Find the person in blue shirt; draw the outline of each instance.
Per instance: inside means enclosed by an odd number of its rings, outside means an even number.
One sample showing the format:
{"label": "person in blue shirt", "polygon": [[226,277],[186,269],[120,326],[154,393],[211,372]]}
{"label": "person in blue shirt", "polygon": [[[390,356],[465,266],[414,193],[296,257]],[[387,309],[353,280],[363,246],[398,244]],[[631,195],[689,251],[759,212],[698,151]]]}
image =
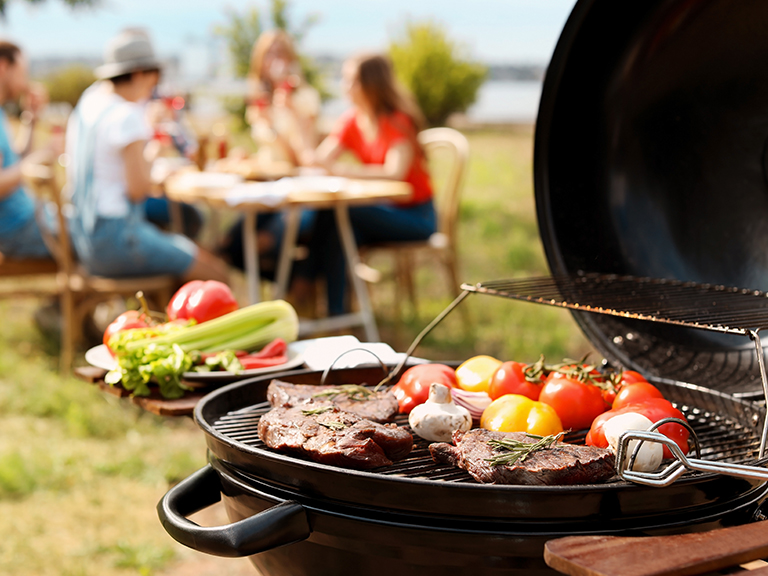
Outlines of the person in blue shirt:
{"label": "person in blue shirt", "polygon": [[[0,226],[0,252],[4,257],[21,258],[41,258],[49,255],[48,251],[35,218],[35,207],[33,199],[26,193],[22,185],[19,153],[13,147],[7,118],[4,111],[0,108]],[[41,94],[30,88],[28,77],[26,58],[18,46],[6,41],[0,41],[0,105],[16,100],[23,96],[23,103],[27,109],[22,113],[23,127],[26,131],[22,138],[21,155],[27,154],[31,149],[33,128],[38,113],[45,101]]]}

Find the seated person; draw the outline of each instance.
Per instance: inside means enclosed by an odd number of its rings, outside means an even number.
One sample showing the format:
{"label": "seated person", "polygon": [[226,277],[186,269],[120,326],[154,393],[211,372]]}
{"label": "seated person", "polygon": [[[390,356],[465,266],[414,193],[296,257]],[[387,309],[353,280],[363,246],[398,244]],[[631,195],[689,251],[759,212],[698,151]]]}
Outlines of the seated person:
{"label": "seated person", "polygon": [[159,64],[146,33],[129,29],[115,37],[107,46],[105,64],[95,70],[100,80],[85,91],[69,119],[66,140],[66,149],[71,161],[67,167],[69,191],[75,211],[70,223],[73,246],[81,263],[90,274],[114,277],[172,274],[184,279],[214,279],[227,282],[227,265],[183,236],[163,232],[147,220],[142,204],[150,187],[150,166],[143,154],[145,145],[152,134],[141,103],[150,97],[159,79]]}
{"label": "seated person", "polygon": [[[156,90],[151,99],[147,104],[147,115],[154,133],[144,152],[148,161],[159,158],[185,160],[191,164],[197,160],[199,151],[197,139],[182,115],[183,107],[186,103],[183,98],[161,97]],[[165,230],[170,229],[172,221],[169,199],[162,197],[149,197],[143,202],[147,220]],[[196,239],[203,225],[203,215],[196,207],[185,203],[179,203],[182,232],[187,236]]]}
{"label": "seated person", "polygon": [[[318,147],[315,160],[318,165],[325,167],[330,174],[356,178],[379,178],[405,181],[413,186],[413,194],[409,199],[393,204],[353,207],[348,210],[357,245],[394,241],[416,241],[428,239],[436,230],[436,216],[432,199],[432,189],[425,156],[416,136],[424,124],[423,116],[412,98],[399,87],[395,80],[391,64],[386,57],[378,55],[365,55],[346,61],[343,66],[342,88],[354,107],[341,117],[336,128]],[[326,274],[329,315],[336,315],[345,312],[345,263],[332,210],[318,213],[310,249],[310,260],[315,272],[322,271]],[[361,163],[344,163],[336,161],[344,151],[351,152]]]}
{"label": "seated person", "polygon": [[[35,217],[35,207],[33,199],[29,197],[21,185],[22,181],[19,156],[12,146],[7,119],[4,111],[0,108],[0,199],[0,253],[7,257],[16,258],[43,258],[49,256],[49,252],[45,244]],[[45,102],[45,96],[40,91],[30,90],[27,73],[27,61],[19,48],[10,42],[0,41],[0,105],[15,100],[26,94],[23,103],[27,108],[21,117],[28,123],[23,127],[27,130],[23,137],[22,156],[31,151],[33,127],[38,113]]]}
{"label": "seated person", "polygon": [[[300,64],[290,36],[282,30],[265,31],[253,47],[249,77],[249,99],[246,115],[252,129],[252,136],[257,146],[257,161],[267,166],[277,163],[288,163],[294,166],[302,165],[310,157],[317,143],[316,121],[320,110],[320,98],[318,92],[303,79]],[[267,278],[271,278],[274,271],[273,267],[278,255],[285,225],[282,215],[275,213],[259,214],[257,222],[257,251],[262,257],[262,268]],[[244,268],[242,219],[233,226],[227,235],[221,252],[233,266]],[[314,222],[314,212],[303,211],[300,225],[300,239],[308,238]]]}

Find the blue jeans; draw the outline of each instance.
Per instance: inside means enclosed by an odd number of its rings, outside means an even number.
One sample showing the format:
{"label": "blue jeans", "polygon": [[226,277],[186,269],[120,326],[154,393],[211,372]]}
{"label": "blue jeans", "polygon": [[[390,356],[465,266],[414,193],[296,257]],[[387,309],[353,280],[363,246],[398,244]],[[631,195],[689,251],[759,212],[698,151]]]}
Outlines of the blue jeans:
{"label": "blue jeans", "polygon": [[42,258],[49,257],[50,253],[44,241],[36,219],[33,217],[25,223],[18,229],[6,235],[0,236],[0,252],[7,257],[14,258]]}
{"label": "blue jeans", "polygon": [[[167,228],[171,222],[169,201],[165,198],[148,197],[144,202],[144,210],[147,220],[152,223],[163,228]],[[190,238],[196,238],[202,226],[203,218],[199,210],[192,205],[181,203],[180,206],[181,210],[182,230],[184,234]]]}
{"label": "blue jeans", "polygon": [[80,221],[75,218],[69,223],[74,248],[81,263],[90,274],[114,278],[165,274],[183,276],[195,260],[198,250],[196,245],[186,236],[164,232],[148,221],[141,205],[133,205],[128,216],[121,218],[98,218],[93,231],[89,233],[84,230]]}
{"label": "blue jeans", "polygon": [[[432,200],[416,205],[404,207],[395,205],[354,207],[349,209],[349,215],[356,242],[360,246],[383,242],[402,241],[418,241],[427,240],[436,230],[436,216]],[[311,274],[324,274],[326,280],[329,315],[339,315],[345,312],[346,264],[337,229],[334,210],[318,211],[310,252]]]}

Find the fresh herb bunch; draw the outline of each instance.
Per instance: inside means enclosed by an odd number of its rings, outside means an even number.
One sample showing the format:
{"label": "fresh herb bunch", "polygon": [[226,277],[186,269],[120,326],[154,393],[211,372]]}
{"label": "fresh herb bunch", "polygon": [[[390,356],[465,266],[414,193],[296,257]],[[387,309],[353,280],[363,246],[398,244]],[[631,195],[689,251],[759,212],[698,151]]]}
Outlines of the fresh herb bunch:
{"label": "fresh herb bunch", "polygon": [[335,430],[341,430],[346,428],[347,426],[346,424],[340,421],[328,420],[330,421],[324,421],[322,422],[318,421],[318,424],[330,429]]}
{"label": "fresh herb bunch", "polygon": [[333,410],[333,406],[323,406],[321,407],[311,408],[302,410],[302,414],[306,416],[313,415],[318,415]]}
{"label": "fresh herb bunch", "polygon": [[330,398],[341,395],[347,395],[352,400],[364,400],[373,395],[374,393],[369,389],[361,385],[351,384],[345,384],[313,394],[312,398],[330,397]]}
{"label": "fresh herb bunch", "polygon": [[526,434],[527,437],[539,440],[534,443],[528,443],[517,440],[506,438],[499,440],[493,439],[488,441],[489,445],[498,451],[504,451],[506,452],[485,460],[493,466],[506,465],[524,461],[532,452],[548,448],[560,440],[565,433],[564,431],[554,435],[542,436],[531,434]]}

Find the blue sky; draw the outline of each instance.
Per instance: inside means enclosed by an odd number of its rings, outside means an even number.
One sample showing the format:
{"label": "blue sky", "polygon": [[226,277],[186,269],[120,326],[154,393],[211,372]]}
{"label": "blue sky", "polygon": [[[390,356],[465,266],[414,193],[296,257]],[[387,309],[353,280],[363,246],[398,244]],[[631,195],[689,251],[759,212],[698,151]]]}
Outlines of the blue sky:
{"label": "blue sky", "polygon": [[[330,54],[342,57],[361,49],[383,49],[408,18],[416,20],[431,19],[443,24],[452,38],[464,44],[472,57],[493,63],[547,63],[574,0],[291,0],[290,13],[294,21],[299,22],[308,14],[317,13],[321,19],[310,31],[303,44],[303,50],[311,54]],[[97,8],[72,10],[57,0],[49,0],[33,6],[19,0],[10,0],[6,20],[0,27],[0,34],[21,44],[31,57],[99,57],[106,41],[125,26],[142,26],[150,31],[158,52],[163,56],[179,56],[185,61],[201,62],[210,51],[210,32],[213,25],[226,21],[227,8],[241,10],[248,3],[195,0],[102,0]],[[251,4],[266,10],[269,2],[261,0]]]}

